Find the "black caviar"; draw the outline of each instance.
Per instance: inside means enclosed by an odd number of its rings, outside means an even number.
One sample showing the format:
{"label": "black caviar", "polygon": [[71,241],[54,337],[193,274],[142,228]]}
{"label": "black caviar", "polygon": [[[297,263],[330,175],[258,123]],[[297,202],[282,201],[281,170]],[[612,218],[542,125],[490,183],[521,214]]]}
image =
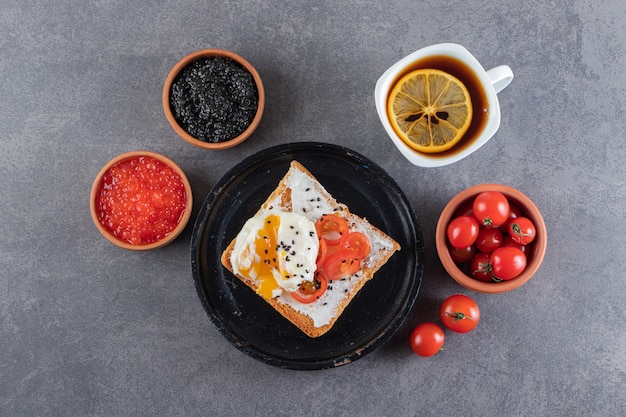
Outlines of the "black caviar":
{"label": "black caviar", "polygon": [[234,60],[224,57],[208,57],[195,59],[183,68],[173,81],[170,91],[170,108],[177,123],[190,135],[200,140],[213,143],[226,141],[234,138],[241,134],[250,125],[256,114],[258,106],[258,91],[252,74]]}

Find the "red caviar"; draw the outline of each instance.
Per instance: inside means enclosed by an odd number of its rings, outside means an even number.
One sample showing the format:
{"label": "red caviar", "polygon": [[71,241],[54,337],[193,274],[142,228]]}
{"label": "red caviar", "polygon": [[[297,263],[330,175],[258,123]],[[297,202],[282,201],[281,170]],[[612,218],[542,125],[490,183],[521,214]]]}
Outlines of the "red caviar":
{"label": "red caviar", "polygon": [[180,175],[173,169],[164,163],[150,156],[140,156],[118,162],[106,171],[102,178],[96,198],[96,211],[101,224],[118,239],[134,245],[144,245],[154,243],[168,236],[176,227],[182,218],[186,205],[186,190]]}

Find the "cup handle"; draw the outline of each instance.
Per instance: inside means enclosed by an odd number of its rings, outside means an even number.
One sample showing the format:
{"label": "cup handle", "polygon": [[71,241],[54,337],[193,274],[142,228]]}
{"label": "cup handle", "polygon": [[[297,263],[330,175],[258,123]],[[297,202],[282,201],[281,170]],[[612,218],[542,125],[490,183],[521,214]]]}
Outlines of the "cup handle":
{"label": "cup handle", "polygon": [[510,67],[506,65],[501,65],[491,69],[486,72],[495,90],[496,94],[500,92],[510,84],[513,78],[513,73]]}

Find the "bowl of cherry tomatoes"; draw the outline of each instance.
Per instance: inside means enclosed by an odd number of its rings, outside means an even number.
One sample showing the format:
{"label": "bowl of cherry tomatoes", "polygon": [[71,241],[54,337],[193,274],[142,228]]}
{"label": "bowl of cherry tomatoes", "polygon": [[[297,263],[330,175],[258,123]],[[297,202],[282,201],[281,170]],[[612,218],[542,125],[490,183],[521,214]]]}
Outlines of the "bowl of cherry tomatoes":
{"label": "bowl of cherry tomatoes", "polygon": [[482,293],[504,293],[520,287],[530,280],[539,268],[544,258],[547,246],[547,231],[542,215],[531,199],[517,189],[501,184],[482,184],[468,188],[452,198],[444,208],[439,218],[436,229],[436,246],[438,255],[445,270],[452,278],[464,287]]}

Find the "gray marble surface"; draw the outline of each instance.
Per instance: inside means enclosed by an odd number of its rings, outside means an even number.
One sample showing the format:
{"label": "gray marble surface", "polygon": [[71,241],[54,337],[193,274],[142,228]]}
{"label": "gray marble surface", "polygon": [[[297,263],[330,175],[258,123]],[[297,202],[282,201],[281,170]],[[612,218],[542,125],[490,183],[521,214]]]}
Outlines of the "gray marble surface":
{"label": "gray marble surface", "polygon": [[[157,1],[0,0],[0,202],[0,416],[269,416],[462,416],[626,416],[626,353],[624,264],[626,247],[621,225],[626,213],[626,113],[626,3],[620,0],[582,1],[341,1],[289,2],[267,1]],[[191,224],[171,246],[150,253],[133,253],[113,247],[100,236],[89,217],[88,195],[95,175],[112,156],[140,148],[164,153],[182,165],[194,189],[194,219],[205,196],[225,172],[244,158],[267,147],[297,141],[320,141],[346,146],[373,159],[400,184],[418,215],[426,246],[425,275],[416,305],[394,337],[381,348],[354,363],[334,369],[308,372],[279,369],[252,359],[232,346],[207,318],[193,285],[189,251]],[[416,49],[439,42],[461,42],[488,68],[508,63],[516,75],[511,85],[499,95],[503,119],[497,135],[473,156],[447,167],[430,169],[411,166],[386,136],[374,109],[373,90],[377,77],[394,62]],[[549,244],[543,267],[527,285],[511,293],[496,295],[472,294],[447,277],[435,253],[434,232],[439,212],[453,195],[468,186],[488,182],[506,183],[527,193],[542,211],[549,231]],[[209,47],[228,49],[243,55],[257,67],[265,83],[267,103],[264,117],[255,135],[239,147],[221,152],[203,151],[180,140],[166,122],[161,106],[161,86],[171,66],[186,53]],[[411,354],[407,335],[417,323],[435,318],[439,302],[457,291],[473,296],[483,309],[480,326],[468,335],[447,334],[445,351],[427,360]]]}

